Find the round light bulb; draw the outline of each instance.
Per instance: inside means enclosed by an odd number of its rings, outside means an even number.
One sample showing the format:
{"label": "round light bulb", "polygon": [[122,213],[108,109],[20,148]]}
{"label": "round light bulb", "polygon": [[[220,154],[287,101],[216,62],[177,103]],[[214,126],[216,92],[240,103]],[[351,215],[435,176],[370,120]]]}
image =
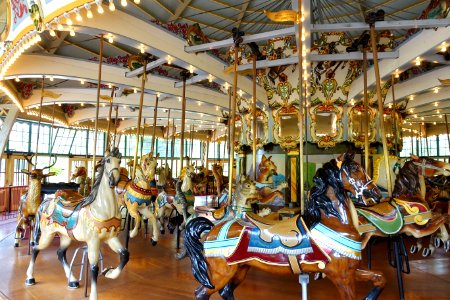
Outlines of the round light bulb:
{"label": "round light bulb", "polygon": [[87,18],[91,19],[92,17],[93,19],[93,15],[91,10],[89,10],[91,9],[87,10]]}
{"label": "round light bulb", "polygon": [[121,0],[121,5],[124,7],[128,6],[127,5],[127,1],[125,0]]}
{"label": "round light bulb", "polygon": [[99,14],[103,14],[104,13],[104,9],[103,8],[101,5],[102,4],[98,5],[97,10],[97,11]]}
{"label": "round light bulb", "polygon": [[109,10],[111,11],[115,11],[115,6],[113,1],[111,0],[109,4]]}

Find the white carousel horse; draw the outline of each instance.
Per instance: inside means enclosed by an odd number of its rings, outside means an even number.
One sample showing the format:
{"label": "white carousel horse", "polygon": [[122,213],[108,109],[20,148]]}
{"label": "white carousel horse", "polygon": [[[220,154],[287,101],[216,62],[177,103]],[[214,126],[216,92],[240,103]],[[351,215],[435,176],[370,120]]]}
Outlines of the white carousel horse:
{"label": "white carousel horse", "polygon": [[108,150],[101,162],[91,194],[87,198],[65,199],[61,197],[44,201],[39,208],[36,220],[35,234],[37,243],[32,250],[32,256],[27,271],[26,285],[35,285],[34,267],[39,251],[48,247],[56,234],[60,237],[60,246],[57,252],[58,258],[62,264],[71,288],[77,288],[79,284],[75,277],[70,273],[66,257],[66,251],[73,240],[87,243],[91,275],[91,287],[90,300],[97,300],[97,279],[99,271],[98,265],[101,241],[107,243],[112,250],[120,255],[120,262],[116,268],[103,270],[102,274],[111,279],[117,278],[129,259],[129,254],[126,248],[122,246],[118,236],[120,232],[120,214],[115,192],[113,188],[118,183],[120,176],[119,171],[121,154],[116,147],[109,154]]}
{"label": "white carousel horse", "polygon": [[135,178],[127,184],[124,192],[123,201],[125,204],[131,217],[135,219],[135,226],[130,232],[131,239],[137,235],[141,222],[141,215],[145,218],[149,220],[153,230],[152,241],[152,245],[156,245],[159,235],[157,223],[155,215],[152,210],[153,202],[158,192],[155,180],[155,176],[157,164],[158,155],[154,157],[151,153],[141,157],[140,166],[136,166]]}
{"label": "white carousel horse", "polygon": [[[187,202],[185,198],[184,194],[181,190],[182,183],[180,180],[176,181],[172,178],[167,178],[165,186],[164,184],[163,190],[158,196],[155,203],[155,211],[156,217],[158,221],[161,234],[165,233],[164,225],[165,225],[167,219],[167,227],[172,234],[177,225],[180,225],[180,228],[184,228],[185,221],[188,213],[186,205]],[[173,224],[170,219],[178,216],[182,216],[183,220],[181,224],[177,224]],[[173,219],[174,220],[178,221],[179,220]]]}
{"label": "white carousel horse", "polygon": [[171,174],[171,170],[167,163],[166,165],[163,166],[159,168],[157,168],[156,173],[157,175],[158,173],[158,186],[164,186],[166,182],[167,179],[172,177]]}

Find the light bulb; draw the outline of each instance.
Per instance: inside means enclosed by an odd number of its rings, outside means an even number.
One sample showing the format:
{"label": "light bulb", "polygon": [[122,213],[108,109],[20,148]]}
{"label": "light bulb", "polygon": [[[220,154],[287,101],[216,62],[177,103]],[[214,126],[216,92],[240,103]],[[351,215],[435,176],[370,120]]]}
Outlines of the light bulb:
{"label": "light bulb", "polygon": [[420,66],[421,65],[421,61],[420,57],[417,57],[415,60],[415,64],[416,66]]}
{"label": "light bulb", "polygon": [[115,11],[115,6],[113,0],[110,0],[109,6],[109,10],[111,11]]}
{"label": "light bulb", "polygon": [[135,5],[136,4],[140,4],[140,0],[134,0]]}
{"label": "light bulb", "polygon": [[82,79],[80,81],[81,86],[82,85],[86,82]]}
{"label": "light bulb", "polygon": [[137,88],[135,88],[133,89],[134,93],[137,93]]}
{"label": "light bulb", "polygon": [[55,37],[56,35],[55,31],[53,29],[50,29],[49,33],[50,31],[50,36]]}
{"label": "light bulb", "polygon": [[75,32],[73,28],[71,28],[70,31],[69,35],[70,33],[70,36],[75,36]]}
{"label": "light bulb", "polygon": [[101,7],[101,3],[99,3],[97,8],[97,12],[100,14],[103,14],[104,12],[104,10],[102,6]]}
{"label": "light bulb", "polygon": [[79,10],[76,14],[76,19],[78,22],[82,22],[83,20],[83,19],[80,13],[79,14]]}
{"label": "light bulb", "polygon": [[73,25],[72,19],[71,21],[69,14],[68,13],[64,13],[64,17],[66,18],[66,24],[70,26]]}
{"label": "light bulb", "polygon": [[108,38],[108,42],[111,44],[114,42],[113,37],[111,34]]}
{"label": "light bulb", "polygon": [[208,79],[209,83],[212,83],[213,77],[210,73],[208,76]]}
{"label": "light bulb", "polygon": [[121,0],[121,5],[124,7],[128,6],[127,5],[127,1],[125,0]]}
{"label": "light bulb", "polygon": [[49,80],[53,82],[54,80],[53,76],[51,76],[50,75]]}
{"label": "light bulb", "polygon": [[87,18],[92,19],[93,17],[92,11],[89,9],[87,11]]}
{"label": "light bulb", "polygon": [[440,52],[444,53],[444,52],[448,51],[447,50],[446,42],[443,42],[441,45],[441,47]]}
{"label": "light bulb", "polygon": [[57,26],[57,30],[62,31],[64,28],[62,24],[60,23],[58,23]]}

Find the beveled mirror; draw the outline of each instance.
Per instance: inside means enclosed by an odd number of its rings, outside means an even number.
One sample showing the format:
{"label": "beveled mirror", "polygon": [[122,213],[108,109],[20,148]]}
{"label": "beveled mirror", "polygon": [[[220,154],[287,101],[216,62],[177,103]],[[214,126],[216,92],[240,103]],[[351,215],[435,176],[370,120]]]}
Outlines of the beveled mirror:
{"label": "beveled mirror", "polygon": [[342,122],[343,108],[342,106],[335,105],[329,104],[331,105],[321,105],[315,106],[310,108],[311,122],[311,135],[312,141],[317,143],[319,147],[323,147],[327,148],[335,146],[336,142],[341,140],[343,133],[343,126]]}
{"label": "beveled mirror", "polygon": [[273,133],[275,142],[279,144],[284,149],[288,150],[296,148],[300,137],[299,133],[299,129],[298,108],[293,105],[284,105],[278,110],[274,116],[274,121]]}
{"label": "beveled mirror", "polygon": [[[256,147],[261,149],[263,145],[267,144],[268,140],[268,116],[264,111],[257,107],[256,112]],[[246,131],[248,143],[251,145],[253,142],[253,114],[249,113],[246,117]]]}
{"label": "beveled mirror", "polygon": [[384,126],[388,149],[393,149],[397,144],[400,148],[402,144],[402,123],[403,123],[401,114],[399,112],[395,111],[391,108],[385,108],[384,113]]}
{"label": "beveled mirror", "polygon": [[239,151],[240,147],[244,144],[245,144],[243,140],[243,124],[244,126],[242,119],[240,115],[236,115],[235,120],[235,132],[234,143],[235,151]]}
{"label": "beveled mirror", "polygon": [[350,108],[348,121],[349,123],[349,140],[354,143],[356,147],[364,147],[365,139],[366,134],[368,133],[368,139],[369,143],[374,142],[375,140],[375,110],[369,106],[367,111],[368,119],[368,131],[367,129],[365,108],[363,104],[359,104]]}

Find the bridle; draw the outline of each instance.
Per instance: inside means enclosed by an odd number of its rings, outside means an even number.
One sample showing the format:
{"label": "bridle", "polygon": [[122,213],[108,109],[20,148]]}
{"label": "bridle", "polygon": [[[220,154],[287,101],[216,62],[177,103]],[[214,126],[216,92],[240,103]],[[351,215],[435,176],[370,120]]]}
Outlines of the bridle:
{"label": "bridle", "polygon": [[355,196],[358,199],[363,199],[363,194],[365,190],[369,190],[368,187],[374,181],[365,173],[364,173],[366,177],[367,182],[364,184],[359,184],[354,178],[350,177],[350,175],[344,167],[342,167],[342,162],[338,160],[338,166],[341,170],[340,175],[341,182],[342,181],[342,171],[347,177],[348,181],[350,184],[354,189],[356,193]]}
{"label": "bridle", "polygon": [[450,172],[450,170],[445,168],[437,167],[433,165],[425,163],[428,161],[424,158],[421,163],[419,162],[413,161],[413,164],[421,168],[422,170],[422,176],[425,176],[426,169],[430,169],[440,171],[446,172]]}

